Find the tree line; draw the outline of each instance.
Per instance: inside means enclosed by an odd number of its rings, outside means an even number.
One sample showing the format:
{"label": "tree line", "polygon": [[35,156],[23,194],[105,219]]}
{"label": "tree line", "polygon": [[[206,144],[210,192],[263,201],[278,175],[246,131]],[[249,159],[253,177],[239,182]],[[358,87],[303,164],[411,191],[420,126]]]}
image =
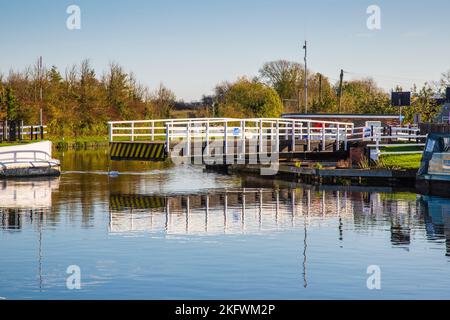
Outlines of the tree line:
{"label": "tree line", "polygon": [[[67,68],[62,74],[54,65],[50,68],[42,67],[38,63],[21,71],[11,71],[6,75],[0,74],[0,119],[21,120],[29,124],[39,124],[41,109],[43,120],[53,135],[62,136],[102,135],[106,133],[106,121],[168,118],[172,116],[176,100],[175,94],[162,84],[156,90],[151,90],[139,82],[133,74],[126,72],[118,63],[111,63],[107,71],[99,76],[87,59],[81,63]],[[372,78],[332,83],[330,79],[322,74],[308,70],[307,75],[302,64],[283,60],[266,62],[254,78],[241,77],[234,82],[224,82],[216,86],[213,95],[204,96],[201,101],[210,116],[237,117],[279,117],[282,113],[304,112],[305,96],[304,84],[306,75],[308,78],[308,112],[313,113],[397,114],[399,110],[391,106],[390,93],[383,91]],[[405,109],[406,121],[411,122],[415,113],[421,113],[423,121],[431,121],[439,110],[435,98],[443,94],[446,87],[450,85],[450,71],[443,74],[439,82],[425,84],[420,88],[414,86],[412,94],[412,107]]]}
{"label": "tree line", "polygon": [[30,124],[39,124],[40,118],[40,110],[42,109],[43,121],[50,129],[51,134],[58,136],[68,136],[101,135],[106,133],[107,128],[106,121],[139,119],[162,118],[169,117],[176,100],[175,94],[162,84],[157,89],[152,91],[138,82],[133,73],[127,73],[118,63],[111,63],[107,71],[98,76],[88,60],[83,60],[79,65],[75,65],[65,70],[64,75],[54,66],[48,69],[39,67],[39,63],[19,72],[11,70],[7,76],[0,75],[0,119],[21,120]]}

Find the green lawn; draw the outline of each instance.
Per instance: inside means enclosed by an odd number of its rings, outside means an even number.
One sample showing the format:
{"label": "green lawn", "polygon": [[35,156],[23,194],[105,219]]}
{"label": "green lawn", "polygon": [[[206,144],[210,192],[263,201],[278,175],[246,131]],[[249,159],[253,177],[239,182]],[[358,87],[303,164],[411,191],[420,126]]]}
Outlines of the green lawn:
{"label": "green lawn", "polygon": [[[422,154],[401,154],[397,155],[382,155],[380,158],[380,163],[384,166],[388,168],[418,170],[419,169],[422,157]],[[381,148],[381,152],[398,152],[419,151],[423,151],[423,147],[407,146],[397,146],[395,147],[387,147]]]}
{"label": "green lawn", "polygon": [[422,155],[420,154],[413,154],[409,155],[384,155],[380,157],[381,161],[383,165],[389,168],[403,169],[407,169],[407,170],[411,169],[418,170],[420,166]]}

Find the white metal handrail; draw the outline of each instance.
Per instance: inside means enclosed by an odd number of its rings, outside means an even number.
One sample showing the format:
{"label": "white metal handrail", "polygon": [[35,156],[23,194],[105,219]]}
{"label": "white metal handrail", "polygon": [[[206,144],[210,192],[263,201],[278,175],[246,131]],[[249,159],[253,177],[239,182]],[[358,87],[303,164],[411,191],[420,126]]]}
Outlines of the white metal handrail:
{"label": "white metal handrail", "polygon": [[22,163],[37,162],[35,163],[43,162],[51,164],[56,163],[51,157],[51,155],[46,152],[38,150],[17,150],[13,151],[0,152],[0,165],[15,163]]}

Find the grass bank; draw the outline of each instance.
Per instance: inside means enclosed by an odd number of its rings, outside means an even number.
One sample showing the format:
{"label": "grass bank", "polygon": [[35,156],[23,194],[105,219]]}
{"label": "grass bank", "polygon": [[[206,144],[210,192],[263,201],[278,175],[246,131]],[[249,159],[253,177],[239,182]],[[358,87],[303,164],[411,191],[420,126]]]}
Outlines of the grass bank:
{"label": "grass bank", "polygon": [[[421,161],[422,157],[422,154],[399,154],[397,155],[393,154],[388,155],[382,155],[380,158],[382,164],[388,168],[398,169],[413,170],[419,170]],[[420,152],[423,151],[423,147],[413,147],[407,146],[405,147],[399,146],[395,147],[388,147],[382,148],[382,152],[405,152],[416,151]]]}
{"label": "grass bank", "polygon": [[420,154],[412,154],[410,155],[385,155],[381,157],[381,160],[386,167],[391,168],[410,170],[418,170],[420,166],[422,155]]}
{"label": "grass bank", "polygon": [[55,148],[59,150],[76,149],[84,149],[108,146],[109,141],[108,136],[93,136],[71,137],[57,137],[51,136],[47,138],[53,142]]}

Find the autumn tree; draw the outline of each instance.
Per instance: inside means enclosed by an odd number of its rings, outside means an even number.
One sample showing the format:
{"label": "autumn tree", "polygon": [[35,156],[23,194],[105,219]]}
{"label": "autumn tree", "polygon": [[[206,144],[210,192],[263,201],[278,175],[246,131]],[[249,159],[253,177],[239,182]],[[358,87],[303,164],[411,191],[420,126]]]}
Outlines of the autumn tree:
{"label": "autumn tree", "polygon": [[259,82],[251,81],[242,77],[237,82],[230,85],[225,91],[219,105],[220,114],[223,116],[232,117],[280,117],[283,111],[283,105],[280,98],[275,90],[264,84]]}
{"label": "autumn tree", "polygon": [[266,62],[259,71],[260,77],[262,81],[273,88],[278,94],[282,100],[294,98],[298,96],[298,85],[302,78],[304,79],[304,74],[303,67],[298,63],[282,60]]}
{"label": "autumn tree", "polygon": [[160,84],[159,88],[154,92],[151,98],[151,104],[154,111],[155,116],[159,118],[169,118],[176,101],[176,97],[174,93],[162,84]]}
{"label": "autumn tree", "polygon": [[412,92],[412,107],[406,108],[405,113],[406,117],[405,121],[412,123],[414,118],[414,114],[421,114],[421,121],[426,122],[433,122],[436,116],[440,109],[440,107],[437,103],[435,97],[435,93],[429,83],[425,83],[419,91],[415,85]]}

